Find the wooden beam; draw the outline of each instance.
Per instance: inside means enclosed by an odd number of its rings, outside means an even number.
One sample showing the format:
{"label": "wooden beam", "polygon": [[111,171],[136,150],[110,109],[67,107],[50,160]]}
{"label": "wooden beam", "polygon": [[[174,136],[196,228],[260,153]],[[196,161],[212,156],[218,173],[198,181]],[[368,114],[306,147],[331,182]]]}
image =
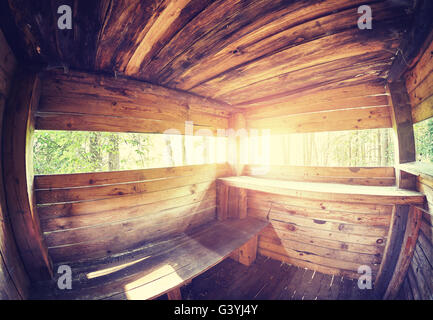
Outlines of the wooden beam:
{"label": "wooden beam", "polygon": [[[412,116],[412,109],[404,81],[397,81],[392,83],[388,83],[387,87],[390,97],[392,127],[394,131],[395,139],[394,145],[395,149],[395,161],[396,165],[409,162],[412,162],[416,160],[415,142],[414,136]],[[415,189],[415,177],[407,174],[398,169],[398,166],[396,169],[396,179],[398,187],[402,188]]]}
{"label": "wooden beam", "polygon": [[238,176],[242,174],[244,166],[246,162],[248,152],[246,142],[246,138],[248,134],[246,122],[245,117],[243,113],[238,112],[233,114],[229,119],[228,141],[229,151],[229,162],[232,167],[233,174]]}
{"label": "wooden beam", "polygon": [[253,236],[249,241],[239,248],[234,251],[230,256],[232,259],[246,266],[250,266],[255,260],[257,255],[258,243],[258,235]]}
{"label": "wooden beam", "polygon": [[229,187],[222,182],[217,180],[216,194],[217,198],[217,219],[220,221],[226,220],[228,216],[228,205]]}
{"label": "wooden beam", "polygon": [[410,207],[409,205],[394,205],[388,235],[388,239],[386,243],[382,261],[374,284],[374,290],[377,298],[381,299],[384,295],[391,280],[400,253],[400,249],[402,245]]}
{"label": "wooden beam", "polygon": [[409,212],[407,222],[405,228],[405,232],[398,258],[393,272],[392,277],[389,282],[387,289],[384,295],[384,299],[394,299],[397,295],[402,284],[406,276],[408,269],[413,257],[418,236],[421,223],[422,212],[415,207],[411,205]]}
{"label": "wooden beam", "polygon": [[168,300],[182,300],[182,296],[181,294],[180,287],[177,287],[172,290],[168,292],[167,291]]}
{"label": "wooden beam", "polygon": [[428,44],[433,38],[433,20],[431,17],[433,10],[433,2],[430,0],[420,0],[416,2],[416,6],[414,9],[414,16],[412,19],[412,25],[411,29],[407,31],[397,52],[398,53],[390,69],[388,76],[388,81],[391,82],[399,81],[406,70],[417,62],[420,57]]}
{"label": "wooden beam", "polygon": [[40,80],[36,74],[20,70],[16,76],[15,81],[5,113],[3,145],[3,170],[5,185],[7,185],[6,192],[7,204],[14,233],[25,267],[32,281],[49,279],[52,275],[52,266],[40,228],[39,218],[35,206],[35,201],[33,192],[32,135],[34,129],[33,114],[39,102],[40,88]]}

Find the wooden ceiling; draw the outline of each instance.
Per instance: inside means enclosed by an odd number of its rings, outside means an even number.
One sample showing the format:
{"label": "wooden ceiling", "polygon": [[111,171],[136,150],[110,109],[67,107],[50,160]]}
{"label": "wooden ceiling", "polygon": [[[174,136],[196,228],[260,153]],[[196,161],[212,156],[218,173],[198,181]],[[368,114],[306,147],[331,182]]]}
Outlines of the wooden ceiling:
{"label": "wooden ceiling", "polygon": [[[122,75],[189,92],[224,102],[236,108],[250,108],[252,116],[257,108],[272,105],[277,106],[288,99],[298,99],[304,92],[312,97],[319,91],[333,92],[345,99],[343,88],[349,88],[352,96],[359,92],[375,95],[384,83],[404,33],[411,24],[413,1],[401,0],[374,1],[360,0],[169,0],[105,0],[100,1],[68,0],[37,1],[31,0],[8,0],[1,3],[1,27],[19,59],[33,64],[55,66],[64,64],[73,69]],[[69,4],[73,10],[73,30],[59,30],[57,26],[57,7],[63,4]],[[373,28],[361,30],[357,27],[358,7],[365,4],[371,5],[373,16]]]}

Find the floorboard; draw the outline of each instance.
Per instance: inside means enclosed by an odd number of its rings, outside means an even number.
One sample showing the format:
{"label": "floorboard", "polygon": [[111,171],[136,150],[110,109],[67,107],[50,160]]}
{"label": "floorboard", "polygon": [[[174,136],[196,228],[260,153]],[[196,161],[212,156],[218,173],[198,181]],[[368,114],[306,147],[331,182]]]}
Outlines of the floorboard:
{"label": "floorboard", "polygon": [[373,299],[373,293],[368,290],[360,290],[357,285],[357,280],[348,279],[337,276],[333,276],[286,264],[258,255],[257,259],[250,267],[246,267],[230,259],[225,260],[213,268],[192,280],[190,284],[181,288],[183,299],[192,300],[364,300]]}

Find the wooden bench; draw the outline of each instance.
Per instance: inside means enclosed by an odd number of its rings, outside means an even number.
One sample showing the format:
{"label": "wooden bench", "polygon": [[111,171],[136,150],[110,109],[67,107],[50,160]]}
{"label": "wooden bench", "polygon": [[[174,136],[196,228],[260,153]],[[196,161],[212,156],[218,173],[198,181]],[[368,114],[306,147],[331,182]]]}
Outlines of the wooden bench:
{"label": "wooden bench", "polygon": [[218,188],[217,192],[228,192],[220,189],[233,187],[238,189],[251,190],[293,197],[299,197],[322,200],[349,202],[369,203],[392,204],[421,204],[425,201],[425,196],[419,192],[401,189],[395,186],[374,186],[352,185],[337,183],[303,182],[261,178],[246,176],[218,178]]}
{"label": "wooden bench", "polygon": [[54,281],[39,284],[34,290],[33,297],[37,299],[153,299],[167,292],[169,299],[181,299],[180,287],[226,258],[230,256],[243,264],[248,266],[255,260],[257,247],[257,235],[268,223],[252,218],[232,220],[218,221],[209,223],[193,231],[166,240],[148,244],[143,247],[107,258],[81,263],[77,263],[70,265],[73,275],[72,290],[66,289],[62,290],[57,287],[57,277]]}
{"label": "wooden bench", "polygon": [[246,176],[238,176],[217,179],[217,193],[220,197],[220,215],[228,217],[238,215],[258,218],[271,223],[260,234],[258,245],[258,253],[284,262],[336,276],[358,279],[360,266],[369,266],[375,289],[379,297],[383,297],[385,292],[392,290],[397,291],[407,270],[414,251],[422,216],[420,209],[426,201],[425,195],[419,192],[399,188],[395,186],[372,186],[332,183],[292,181]]}

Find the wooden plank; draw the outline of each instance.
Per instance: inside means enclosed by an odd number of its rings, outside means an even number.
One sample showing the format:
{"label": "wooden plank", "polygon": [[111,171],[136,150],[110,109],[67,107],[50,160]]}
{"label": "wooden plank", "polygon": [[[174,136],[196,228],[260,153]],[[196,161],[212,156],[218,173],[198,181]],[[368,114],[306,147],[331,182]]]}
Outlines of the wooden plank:
{"label": "wooden plank", "polygon": [[202,135],[204,136],[217,134],[217,129],[209,126],[204,126],[183,122],[148,119],[122,118],[117,117],[84,115],[72,114],[50,113],[37,113],[35,125],[35,129],[40,130],[55,130],[78,131],[92,131],[115,132],[155,133],[166,134]]}
{"label": "wooden plank", "polygon": [[389,229],[388,240],[386,244],[383,257],[374,286],[375,292],[378,298],[382,298],[387,290],[388,285],[391,280],[398,258],[403,241],[405,229],[407,222],[410,208],[406,205],[394,205],[393,211]]}
{"label": "wooden plank", "polygon": [[100,186],[87,186],[78,188],[66,189],[59,189],[37,190],[35,192],[37,204],[43,204],[90,200],[105,199],[115,197],[120,197],[149,192],[156,192],[180,187],[188,185],[193,185],[206,182],[213,181],[219,176],[215,173],[210,172],[197,175],[163,179],[153,180],[142,182],[135,182],[112,185]]}
{"label": "wooden plank", "polygon": [[[179,214],[190,215],[206,209],[215,207],[216,203],[214,194],[207,195],[207,192],[201,192],[194,195],[158,201],[148,204],[138,204],[134,206],[123,207],[116,210],[110,209],[83,215],[73,216],[68,216],[45,219],[41,219],[41,228],[45,233],[50,232],[72,230],[79,228],[86,228],[104,225],[122,221],[127,222],[146,217],[149,221],[155,220],[160,224],[164,225],[164,219],[174,218]],[[163,213],[167,210],[171,210],[169,215],[169,212]]]}
{"label": "wooden plank", "polygon": [[167,291],[168,300],[182,300],[182,297],[181,292],[179,287],[178,287],[174,289],[168,292]]}
{"label": "wooden plank", "polygon": [[37,107],[40,91],[40,83],[37,74],[21,71],[16,78],[16,83],[9,99],[4,121],[5,126],[3,132],[7,133],[3,140],[3,158],[7,160],[3,164],[4,183],[9,186],[6,190],[7,203],[10,220],[17,244],[26,269],[32,281],[51,278],[52,273],[51,262],[40,229],[39,218],[34,205],[33,185],[31,136],[34,129],[32,114]]}
{"label": "wooden plank", "polygon": [[[354,224],[362,226],[377,226],[388,227],[391,219],[391,215],[377,215],[369,213],[365,214],[359,214],[341,211],[333,211],[322,209],[317,209],[293,206],[287,204],[271,203],[273,204],[264,203],[260,200],[256,200],[255,198],[249,198],[248,202],[249,208],[249,213],[258,218],[266,219],[274,216],[279,217],[283,217],[282,213],[288,216],[297,216],[317,220],[318,222],[323,221],[342,223]],[[281,213],[275,215],[270,213],[272,212]]]}
{"label": "wooden plank", "polygon": [[412,204],[424,202],[424,196],[417,192],[389,187],[363,186],[356,186],[340,184],[319,183],[295,182],[241,176],[241,177],[220,178],[217,180],[222,181],[231,187],[244,188],[252,190],[288,196],[299,197],[310,199],[349,202],[392,204]]}
{"label": "wooden plank", "polygon": [[[214,207],[187,215],[182,215],[175,217],[169,222],[156,224],[157,223],[148,222],[145,217],[136,220],[110,224],[94,227],[55,233],[51,233],[47,235],[47,243],[50,255],[55,263],[69,263],[82,260],[92,260],[114,254],[119,254],[124,251],[131,250],[153,241],[163,240],[192,230],[201,228],[202,226],[215,220],[216,211]],[[177,210],[168,210],[161,215],[166,217]],[[151,221],[157,222],[160,218],[151,217]]]}
{"label": "wooden plank", "polygon": [[[423,0],[416,3],[414,10],[413,24],[411,26],[409,31],[405,35],[400,46],[400,53],[396,58],[391,67],[388,77],[388,81],[395,81],[399,80],[408,67],[416,61],[423,52],[423,43],[425,47],[430,43],[432,35],[431,31],[433,24],[430,15],[433,9],[433,5],[431,1]],[[426,46],[425,42],[428,38],[429,40]]]}
{"label": "wooden plank", "polygon": [[[357,12],[352,8],[344,10],[348,4],[343,1],[330,1],[321,5],[314,3],[307,5],[297,3],[289,4],[284,14],[266,25],[257,27],[247,27],[249,33],[243,32],[243,36],[236,39],[216,52],[209,54],[201,59],[199,63],[193,65],[180,76],[170,76],[171,83],[176,83],[177,87],[188,90],[226,71],[276,53],[287,48],[301,45],[326,36],[328,32],[335,34],[355,26],[358,18]],[[397,12],[386,4],[371,4],[376,19],[383,21],[396,16]],[[258,26],[258,20],[265,18],[259,17],[251,23]]]}
{"label": "wooden plank", "polygon": [[359,254],[367,254],[379,256],[382,256],[384,246],[380,243],[368,244],[348,242],[343,239],[333,239],[332,236],[316,233],[312,234],[308,229],[300,227],[293,231],[285,230],[279,228],[271,224],[272,228],[270,227],[263,230],[260,235],[273,239],[274,242],[279,240],[283,241],[288,240],[300,242],[304,244],[308,244],[335,250],[347,251]]}
{"label": "wooden plank", "polygon": [[294,94],[266,101],[261,103],[249,104],[239,104],[235,107],[245,108],[245,115],[247,119],[255,119],[311,112],[317,112],[351,108],[381,106],[388,105],[388,101],[385,92],[384,86],[379,84],[374,84],[366,83],[362,84],[335,88],[331,87],[328,91],[320,87],[306,90],[300,94]]}
{"label": "wooden plank", "polygon": [[[316,244],[303,243],[302,241],[272,238],[261,234],[259,241],[262,247],[266,249],[266,245],[274,247],[276,249],[271,251],[280,252],[285,252],[285,250],[297,251],[299,254],[304,253],[308,257],[309,254],[315,255],[339,261],[344,261],[356,263],[360,265],[366,264],[373,266],[378,266],[381,261],[381,256],[377,254],[374,255],[329,248],[324,245],[320,246],[320,243]],[[280,249],[276,248],[280,245]]]}
{"label": "wooden plank", "polygon": [[[269,100],[277,99],[286,96],[300,93],[303,91],[321,87],[328,89],[352,85],[356,85],[368,82],[375,83],[381,82],[377,77],[382,70],[388,66],[392,55],[388,52],[380,51],[379,52],[365,53],[352,57],[345,58],[316,65],[286,73],[278,76],[274,76],[245,86],[234,89],[222,95],[217,96],[217,99],[236,105],[240,104],[244,105],[253,104],[260,102],[265,103]],[[198,94],[212,93],[211,89],[216,90],[212,87],[208,89],[207,83],[191,90]]]}
{"label": "wooden plank", "polygon": [[[29,295],[29,279],[20,256],[13,233],[6,202],[5,187],[3,175],[3,160],[0,163],[0,261],[0,276],[3,280],[0,280],[0,299],[12,298],[13,299],[26,299]],[[0,101],[0,133],[0,137],[3,137],[3,118],[6,107],[6,100],[10,93],[10,89],[17,66],[17,61],[6,40],[2,31],[0,30]],[[0,154],[3,158],[3,151],[0,147]]]}
{"label": "wooden plank", "polygon": [[217,182],[216,192],[217,196],[217,219],[220,221],[226,220],[228,218],[229,188],[229,187],[222,183],[218,181]]}
{"label": "wooden plank", "polygon": [[[322,167],[314,166],[316,167],[302,166],[276,165],[271,165],[268,172],[262,176],[266,177],[269,175],[279,175],[287,179],[297,176],[301,176],[307,179],[314,177],[322,177],[326,179],[334,177],[341,178],[382,178],[387,177],[389,178],[394,177],[394,167]],[[254,164],[245,166],[244,174],[251,175],[254,173]]]}
{"label": "wooden plank", "polygon": [[333,267],[321,265],[309,262],[310,261],[301,260],[291,257],[279,254],[259,247],[258,252],[263,255],[282,262],[297,266],[301,268],[306,268],[311,270],[315,270],[322,273],[334,275],[339,276],[343,276],[355,279],[360,275],[349,270],[344,270]]}
{"label": "wooden plank", "polygon": [[[88,277],[84,274],[85,281],[78,281],[73,283],[73,290],[63,291],[57,289],[54,283],[48,292],[41,292],[39,298],[60,299],[100,299],[105,298],[120,299],[124,298],[133,299],[149,299],[158,296],[178,287],[212,267],[225,258],[236,248],[240,247],[249,240],[251,236],[257,233],[267,224],[253,219],[234,220],[212,223],[197,232],[187,234],[175,241],[182,244],[175,246],[171,245],[172,249],[158,254],[152,254],[150,259],[141,259],[148,256],[153,251],[151,247],[137,252],[129,262],[133,262],[120,271],[98,276]],[[103,270],[110,266],[106,264],[98,267],[98,270]],[[191,264],[191,260],[197,262]]]}
{"label": "wooden plank", "polygon": [[433,86],[433,70],[413,91],[409,93],[409,99],[412,106],[412,113],[416,115],[418,121],[429,118],[432,112],[428,109],[431,107],[431,98],[433,95],[432,84]]}
{"label": "wooden plank", "polygon": [[234,251],[230,256],[232,259],[246,266],[250,266],[255,260],[257,255],[258,241],[258,235],[253,236],[249,241],[239,248]]}
{"label": "wooden plank", "polygon": [[[388,83],[387,88],[389,90],[391,110],[392,126],[397,139],[395,145],[395,155],[396,163],[399,164],[416,161],[415,141],[414,138],[413,125],[410,102],[404,82],[399,81],[394,83]],[[402,188],[415,189],[415,181],[413,177],[407,176],[397,169],[396,174],[397,185]]]}
{"label": "wooden plank", "polygon": [[408,217],[404,238],[402,243],[400,252],[392,277],[385,292],[384,299],[392,299],[396,296],[405,277],[414,253],[415,247],[419,232],[421,215],[421,211],[412,206]]}
{"label": "wooden plank", "polygon": [[[158,110],[167,110],[171,112],[185,112],[188,110],[226,118],[230,117],[231,109],[227,104],[185,92],[171,89],[145,82],[131,79],[124,77],[115,77],[104,74],[96,74],[83,72],[79,72],[70,70],[68,74],[52,71],[44,74],[42,85],[42,103],[46,97],[66,97],[72,99],[87,99],[90,104],[90,112],[100,114],[106,112],[112,115],[118,115],[122,113],[122,107],[115,107],[124,103],[126,108],[127,106],[137,108],[137,105],[142,106],[134,111],[136,116],[142,113],[146,117],[152,112],[158,112]],[[64,108],[70,112],[74,109],[74,105],[64,106],[52,104],[46,107],[53,112],[57,108]],[[76,111],[87,112],[79,105],[75,104]],[[58,112],[63,109],[57,109]]]}
{"label": "wooden plank", "polygon": [[[338,202],[322,200],[318,200],[304,199],[296,197],[292,197],[249,190],[248,195],[249,199],[254,199],[268,205],[267,209],[271,203],[276,204],[280,204],[286,206],[296,206],[296,207],[312,209],[316,212],[323,212],[325,216],[327,211],[339,211],[347,213],[368,214],[383,216],[390,216],[392,213],[392,205],[369,204],[353,202]],[[318,218],[322,215],[322,213]]]}
{"label": "wooden plank", "polygon": [[249,129],[270,129],[272,134],[280,134],[308,132],[336,131],[343,130],[351,130],[379,128],[391,128],[390,116],[388,107],[373,107],[371,108],[366,108],[324,112],[295,115],[275,118],[256,119],[248,121],[247,124]]}
{"label": "wooden plank", "polygon": [[127,182],[134,182],[158,179],[163,178],[167,178],[196,175],[202,174],[204,172],[215,172],[218,174],[223,174],[228,171],[228,167],[224,164],[207,164],[203,165],[194,165],[174,167],[159,168],[132,170],[88,173],[66,174],[44,175],[35,176],[35,189],[45,189],[68,188],[87,186],[109,185]]}
{"label": "wooden plank", "polygon": [[425,46],[428,46],[418,60],[411,70],[405,73],[406,86],[409,93],[413,91],[416,87],[420,85],[433,70],[433,64],[431,59],[432,55],[431,53],[433,50],[433,41],[430,41],[430,43],[425,43]]}

